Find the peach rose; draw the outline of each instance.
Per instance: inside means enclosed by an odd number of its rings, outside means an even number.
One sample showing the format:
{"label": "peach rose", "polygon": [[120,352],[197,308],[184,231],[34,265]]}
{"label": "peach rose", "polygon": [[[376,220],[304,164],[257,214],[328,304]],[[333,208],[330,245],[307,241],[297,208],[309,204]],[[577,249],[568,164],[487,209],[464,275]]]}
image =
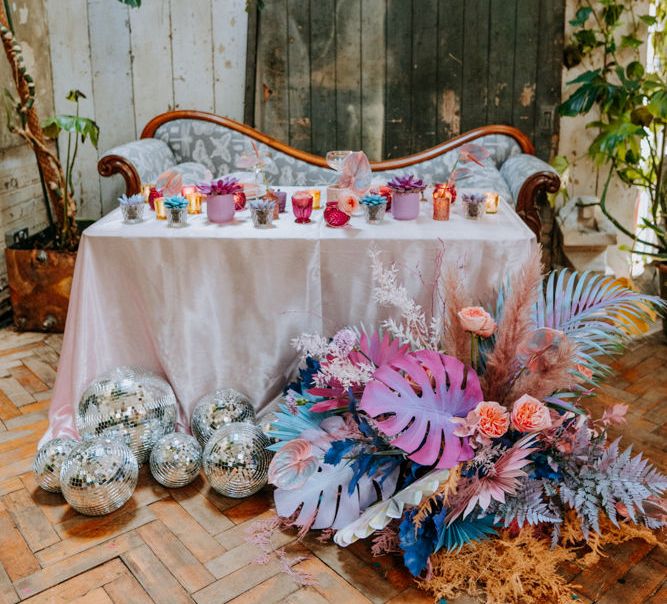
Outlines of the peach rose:
{"label": "peach rose", "polygon": [[350,216],[359,209],[360,203],[358,197],[350,192],[346,191],[345,193],[341,193],[339,197],[337,206],[339,210]]}
{"label": "peach rose", "polygon": [[497,402],[491,401],[481,401],[476,407],[474,411],[478,418],[478,423],[477,427],[479,432],[484,435],[491,438],[498,438],[502,436],[507,432],[510,422],[509,414],[505,408]]}
{"label": "peach rose", "polygon": [[462,327],[466,331],[485,338],[489,337],[494,333],[496,326],[495,322],[489,313],[480,307],[467,307],[458,312],[458,316]]}
{"label": "peach rose", "polygon": [[545,429],[551,427],[552,423],[550,412],[547,406],[537,399],[526,394],[514,402],[511,415],[512,424],[514,428],[521,432],[537,432]]}

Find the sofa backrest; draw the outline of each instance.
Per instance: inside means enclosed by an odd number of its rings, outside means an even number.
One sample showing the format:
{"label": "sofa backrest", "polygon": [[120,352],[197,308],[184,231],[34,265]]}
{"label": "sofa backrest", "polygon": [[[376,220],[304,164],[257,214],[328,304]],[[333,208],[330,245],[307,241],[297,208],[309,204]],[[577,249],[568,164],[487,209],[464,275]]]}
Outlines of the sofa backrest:
{"label": "sofa backrest", "polygon": [[[177,163],[196,162],[205,166],[217,177],[240,170],[239,161],[243,155],[253,154],[252,141],[250,136],[221,124],[192,118],[182,118],[168,121],[158,126],[153,136],[165,142],[173,152]],[[482,167],[468,161],[466,165],[468,172],[456,180],[460,187],[470,187],[488,190],[497,190],[506,201],[513,203],[512,195],[498,170],[509,157],[521,153],[522,149],[514,137],[504,134],[487,134],[473,141],[489,150],[489,157],[482,161]],[[336,174],[327,168],[315,165],[270,147],[263,143],[256,143],[261,152],[270,158],[264,171],[271,185],[319,186],[335,182]],[[441,182],[447,179],[459,155],[460,151],[456,148],[441,155],[401,169],[378,171],[374,173],[374,179],[387,180],[397,175],[414,174],[428,182]]]}

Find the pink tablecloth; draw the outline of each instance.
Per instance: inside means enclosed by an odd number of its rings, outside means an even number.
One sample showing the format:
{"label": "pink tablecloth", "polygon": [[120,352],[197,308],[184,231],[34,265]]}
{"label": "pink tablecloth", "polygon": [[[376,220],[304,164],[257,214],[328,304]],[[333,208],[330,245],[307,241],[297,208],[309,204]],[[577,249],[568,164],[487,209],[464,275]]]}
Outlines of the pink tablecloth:
{"label": "pink tablecloth", "polygon": [[489,297],[503,275],[521,265],[535,244],[534,236],[509,206],[501,205],[500,213],[477,222],[464,220],[456,203],[450,222],[433,222],[426,203],[417,221],[401,222],[389,218],[380,226],[367,225],[362,217],[354,217],[346,229],[329,229],[322,221],[322,211],[314,211],[312,224],[296,225],[290,213],[282,215],[274,230],[254,230],[247,211],[240,212],[232,225],[208,225],[204,216],[191,217],[191,225],[183,229],[170,229],[149,212],[149,220],[137,225],[123,225],[117,209],[86,230],[80,245],[60,363],[50,411],[50,427],[43,440],[60,435],[76,435],[73,416],[81,393],[98,374],[120,365],[137,365],[163,374],[171,383],[180,403],[180,427],[186,428],[193,405],[203,395],[219,387],[233,387],[249,395],[258,411],[279,394],[299,362],[290,340],[303,332],[329,333],[348,324],[373,326],[389,312],[377,308],[371,300],[372,283],[368,249],[374,243],[387,262],[396,262],[411,293],[429,309],[437,257],[445,249],[445,262],[460,262],[471,290]]}

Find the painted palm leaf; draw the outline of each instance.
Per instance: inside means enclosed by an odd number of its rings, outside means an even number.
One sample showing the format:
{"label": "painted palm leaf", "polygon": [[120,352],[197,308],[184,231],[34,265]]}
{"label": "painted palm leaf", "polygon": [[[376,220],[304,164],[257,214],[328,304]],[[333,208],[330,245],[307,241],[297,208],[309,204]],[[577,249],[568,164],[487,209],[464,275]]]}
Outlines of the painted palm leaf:
{"label": "painted palm leaf", "polygon": [[[439,528],[435,551],[445,548],[449,552],[458,552],[467,543],[484,540],[496,534],[494,526],[494,518],[491,514],[477,518],[458,519],[449,525],[442,522]],[[446,509],[442,513],[443,519],[446,513]]]}
{"label": "painted palm leaf", "polygon": [[[292,413],[285,403],[278,404],[278,411],[274,412],[274,417],[271,423],[271,427],[267,434],[272,438],[277,439],[277,442],[268,447],[271,451],[277,451],[281,448],[288,442],[299,437],[305,431],[311,429],[318,429],[323,419],[331,414],[315,413],[310,410],[313,405],[311,403],[301,406],[297,406]],[[296,396],[303,399],[321,400],[304,393],[304,395],[293,393]]]}
{"label": "painted palm leaf", "polygon": [[609,369],[595,358],[618,352],[630,336],[629,323],[637,325],[651,320],[653,308],[665,307],[660,298],[635,292],[610,277],[586,272],[581,274],[567,270],[550,273],[546,282],[543,295],[538,297],[534,315],[537,329],[546,327],[563,331],[570,340],[576,343],[579,363],[598,373],[605,373]]}
{"label": "painted palm leaf", "polygon": [[471,458],[473,453],[466,439],[453,435],[458,425],[452,420],[456,417],[465,417],[483,398],[478,376],[474,371],[455,358],[432,351],[419,351],[395,360],[392,366],[385,365],[377,369],[372,380],[366,386],[359,408],[375,419],[378,430],[389,437],[393,446],[405,451],[410,459],[424,466],[434,465],[438,468],[451,468],[460,462]]}
{"label": "painted palm leaf", "polygon": [[351,494],[347,488],[353,478],[354,472],[350,464],[330,465],[322,462],[318,470],[300,488],[293,490],[276,489],[273,496],[279,517],[288,518],[299,511],[294,523],[298,526],[310,526],[314,529],[322,529],[329,528],[340,529],[357,520],[363,511],[378,500],[378,492],[383,500],[394,493],[398,476],[398,468],[382,481],[380,472],[375,478],[364,475],[359,479]]}

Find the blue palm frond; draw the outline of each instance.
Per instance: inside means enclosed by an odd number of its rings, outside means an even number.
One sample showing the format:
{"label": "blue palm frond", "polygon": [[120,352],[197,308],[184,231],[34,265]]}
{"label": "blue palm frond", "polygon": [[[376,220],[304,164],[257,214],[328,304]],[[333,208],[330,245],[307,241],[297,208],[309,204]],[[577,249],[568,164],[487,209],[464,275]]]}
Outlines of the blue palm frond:
{"label": "blue palm frond", "polygon": [[646,322],[652,321],[651,310],[664,308],[665,304],[659,297],[639,293],[621,285],[611,277],[588,272],[580,273],[564,269],[550,274],[545,284],[543,294],[539,295],[534,310],[535,328],[545,327],[563,331],[577,346],[578,361],[599,376],[609,372],[609,368],[595,357],[618,353],[630,338],[628,330],[621,324],[622,318]]}
{"label": "blue palm frond", "polygon": [[496,533],[494,526],[494,519],[493,515],[487,515],[479,518],[469,517],[465,519],[460,518],[448,525],[444,522],[440,523],[436,521],[436,525],[440,525],[438,531],[438,539],[436,543],[435,551],[445,548],[449,552],[458,552],[466,543],[485,540]]}
{"label": "blue palm frond", "polygon": [[318,429],[320,424],[324,418],[328,417],[332,413],[319,413],[311,412],[310,409],[314,403],[323,399],[307,394],[299,394],[292,392],[295,397],[299,399],[304,399],[308,401],[306,404],[296,406],[293,413],[284,402],[278,405],[279,410],[274,413],[274,419],[271,424],[271,429],[267,432],[268,436],[278,440],[279,442],[273,444],[268,448],[273,451],[277,451],[287,442],[294,439],[299,438],[302,432],[309,429]]}

